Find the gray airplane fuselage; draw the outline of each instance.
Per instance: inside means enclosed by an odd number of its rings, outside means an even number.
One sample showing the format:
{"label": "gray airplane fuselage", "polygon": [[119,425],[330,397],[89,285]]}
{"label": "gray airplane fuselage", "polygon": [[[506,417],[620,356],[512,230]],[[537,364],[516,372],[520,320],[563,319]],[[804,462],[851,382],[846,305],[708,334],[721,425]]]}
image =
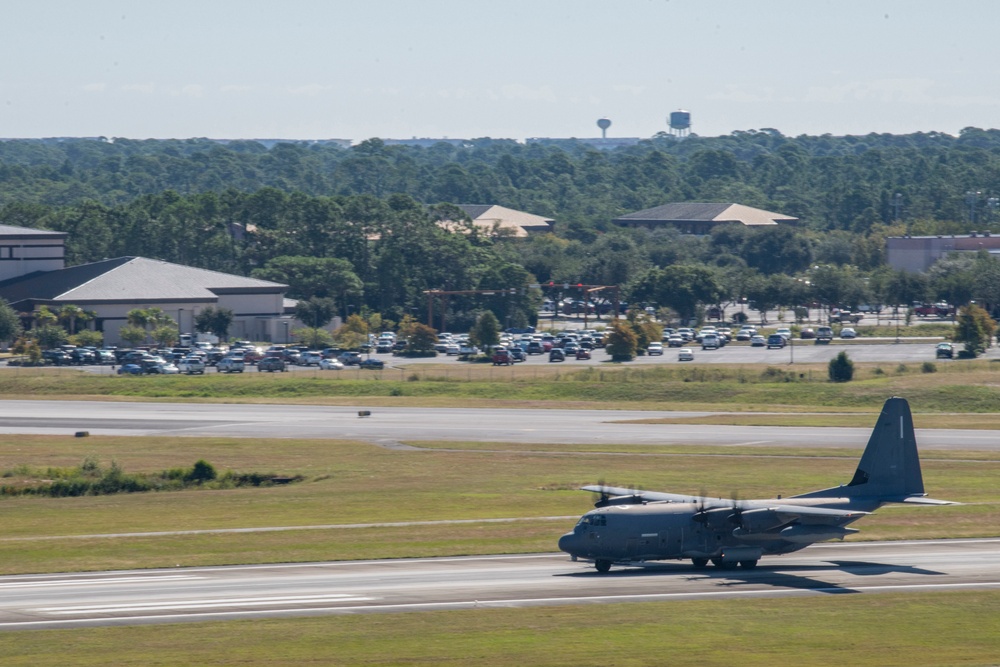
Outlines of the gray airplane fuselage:
{"label": "gray airplane fuselage", "polygon": [[[876,499],[826,497],[822,498],[792,498],[733,502],[719,499],[707,504],[695,502],[656,502],[641,504],[615,504],[593,510],[584,515],[573,529],[559,540],[559,548],[577,558],[618,562],[679,559],[721,559],[728,562],[756,561],[760,556],[794,552],[818,541],[837,539],[858,531],[844,527],[880,505]],[[786,517],[770,508],[798,506],[857,511],[857,516],[832,518],[822,523],[806,523]]]}

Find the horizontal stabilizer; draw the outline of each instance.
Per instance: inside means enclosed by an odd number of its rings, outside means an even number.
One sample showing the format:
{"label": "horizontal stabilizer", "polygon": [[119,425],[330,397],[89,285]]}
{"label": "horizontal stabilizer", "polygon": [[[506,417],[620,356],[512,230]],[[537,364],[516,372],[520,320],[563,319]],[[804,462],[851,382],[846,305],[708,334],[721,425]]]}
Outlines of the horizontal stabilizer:
{"label": "horizontal stabilizer", "polygon": [[902,498],[898,500],[891,500],[888,502],[897,502],[906,504],[927,505],[939,506],[942,505],[961,505],[962,503],[951,501],[929,498],[919,495],[915,495]]}

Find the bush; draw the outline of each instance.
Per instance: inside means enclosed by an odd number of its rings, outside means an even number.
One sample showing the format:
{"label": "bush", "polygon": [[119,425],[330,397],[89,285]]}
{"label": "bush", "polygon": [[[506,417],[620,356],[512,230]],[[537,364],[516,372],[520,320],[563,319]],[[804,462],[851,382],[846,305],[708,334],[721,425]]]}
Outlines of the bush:
{"label": "bush", "polygon": [[853,379],[854,367],[853,363],[845,352],[841,351],[836,357],[829,362],[828,371],[830,381],[835,382],[848,382]]}
{"label": "bush", "polygon": [[921,369],[923,373],[933,373],[937,370],[935,362],[926,361],[922,363]]}
{"label": "bush", "polygon": [[187,480],[199,483],[216,479],[217,473],[213,465],[203,460],[198,460],[194,465],[187,477]]}

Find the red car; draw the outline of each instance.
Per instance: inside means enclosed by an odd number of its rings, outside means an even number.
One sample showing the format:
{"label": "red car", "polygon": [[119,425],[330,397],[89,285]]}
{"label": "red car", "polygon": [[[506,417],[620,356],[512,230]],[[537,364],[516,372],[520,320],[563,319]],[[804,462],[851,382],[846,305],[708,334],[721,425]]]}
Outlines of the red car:
{"label": "red car", "polygon": [[581,348],[576,351],[575,359],[580,360],[587,360],[591,359],[591,351],[588,349]]}

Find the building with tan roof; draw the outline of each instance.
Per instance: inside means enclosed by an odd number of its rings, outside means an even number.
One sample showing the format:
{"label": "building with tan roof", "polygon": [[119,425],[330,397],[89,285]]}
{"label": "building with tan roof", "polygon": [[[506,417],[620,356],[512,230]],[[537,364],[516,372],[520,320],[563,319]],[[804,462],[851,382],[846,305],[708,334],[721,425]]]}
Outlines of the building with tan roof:
{"label": "building with tan roof", "polygon": [[636,212],[614,219],[614,223],[620,226],[658,228],[669,226],[690,234],[708,234],[714,226],[722,224],[740,224],[751,227],[774,226],[782,223],[793,224],[798,222],[798,218],[734,203],[712,203],[678,202]]}

